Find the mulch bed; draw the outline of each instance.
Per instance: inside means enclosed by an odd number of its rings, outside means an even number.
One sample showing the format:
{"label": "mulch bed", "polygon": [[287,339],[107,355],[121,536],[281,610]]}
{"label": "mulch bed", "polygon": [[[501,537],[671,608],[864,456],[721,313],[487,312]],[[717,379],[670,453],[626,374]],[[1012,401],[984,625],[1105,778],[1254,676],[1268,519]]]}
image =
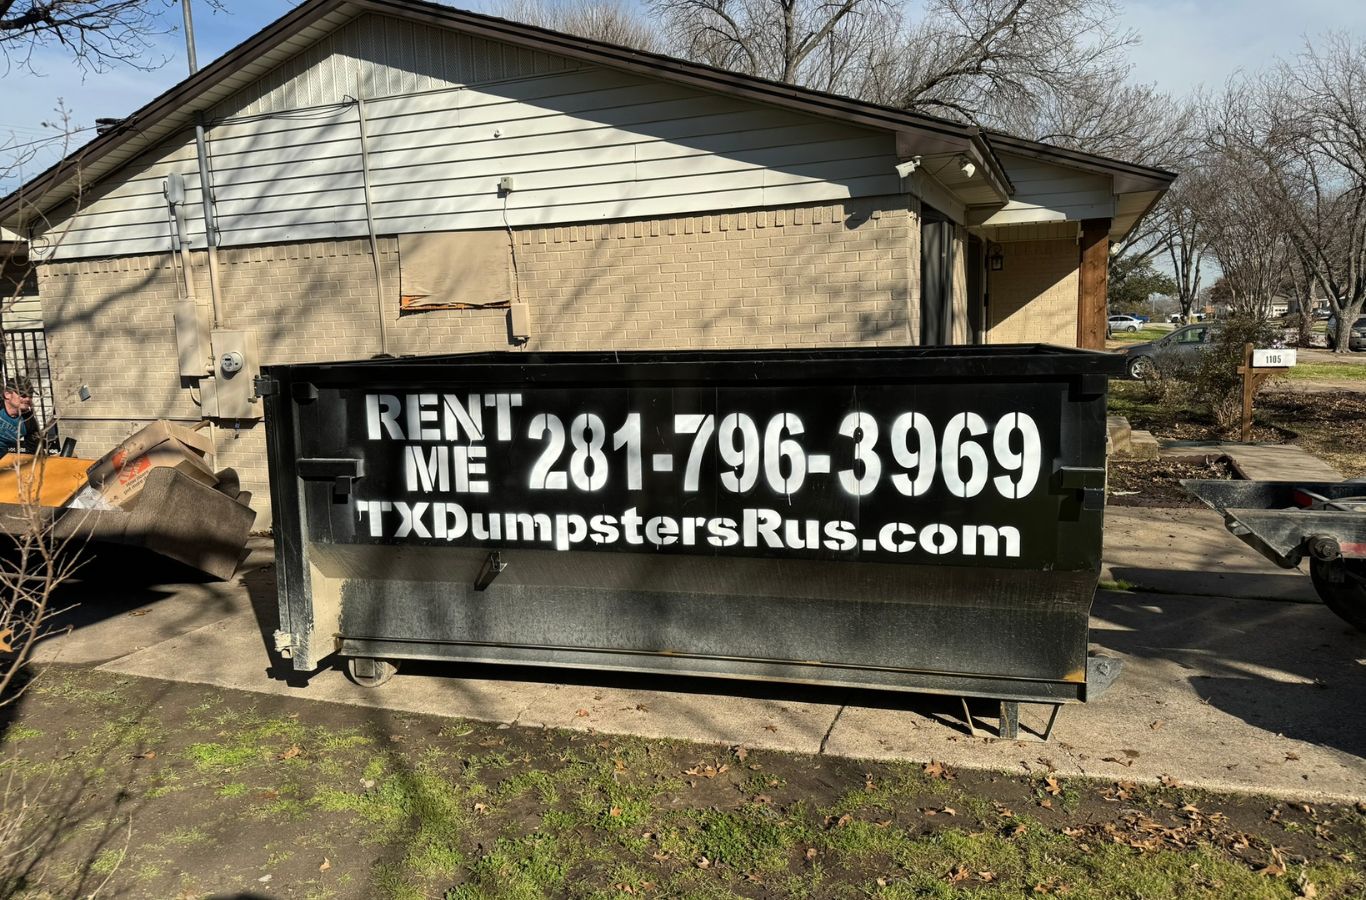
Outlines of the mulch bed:
{"label": "mulch bed", "polygon": [[1107,503],[1112,506],[1183,508],[1202,507],[1202,503],[1188,494],[1180,484],[1181,479],[1231,479],[1237,477],[1228,461],[1222,456],[1169,457],[1155,460],[1110,459],[1108,465]]}

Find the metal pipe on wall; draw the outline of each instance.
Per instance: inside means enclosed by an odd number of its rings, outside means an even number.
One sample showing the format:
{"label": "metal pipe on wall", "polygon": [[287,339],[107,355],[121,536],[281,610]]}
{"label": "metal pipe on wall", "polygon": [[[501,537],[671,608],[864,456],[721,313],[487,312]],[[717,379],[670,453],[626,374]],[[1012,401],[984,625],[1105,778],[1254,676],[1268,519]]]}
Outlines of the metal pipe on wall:
{"label": "metal pipe on wall", "polygon": [[385,299],[376,230],[374,222],[370,170],[368,151],[368,138],[364,98],[356,97],[356,103],[358,112],[360,147],[366,220],[374,268],[376,297],[380,342],[380,354],[388,354],[387,328],[385,308]]}
{"label": "metal pipe on wall", "polygon": [[[211,180],[205,133],[202,123],[202,115],[196,115],[195,138],[199,175],[208,267],[212,323],[215,328],[221,324],[220,301],[220,282],[218,261],[216,253],[218,238],[214,224],[215,216],[211,192]],[[198,70],[191,9],[191,0],[182,0],[182,6],[189,72],[193,76]],[[186,276],[187,281],[193,276],[187,268]]]}

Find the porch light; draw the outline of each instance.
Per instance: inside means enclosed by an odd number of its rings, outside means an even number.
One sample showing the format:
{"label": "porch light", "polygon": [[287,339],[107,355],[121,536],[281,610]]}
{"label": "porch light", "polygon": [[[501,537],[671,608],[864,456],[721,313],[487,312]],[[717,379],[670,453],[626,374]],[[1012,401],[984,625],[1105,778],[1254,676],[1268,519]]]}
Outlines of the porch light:
{"label": "porch light", "polygon": [[1004,260],[1003,252],[1000,245],[995,245],[993,248],[989,257],[989,267],[991,271],[999,271],[1003,270]]}

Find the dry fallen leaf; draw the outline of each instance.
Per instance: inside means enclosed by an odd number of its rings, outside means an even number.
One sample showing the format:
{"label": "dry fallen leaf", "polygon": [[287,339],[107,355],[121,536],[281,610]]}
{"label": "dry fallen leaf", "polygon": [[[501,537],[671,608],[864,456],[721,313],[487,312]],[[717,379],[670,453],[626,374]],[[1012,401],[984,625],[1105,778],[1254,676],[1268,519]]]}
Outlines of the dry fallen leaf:
{"label": "dry fallen leaf", "polygon": [[805,852],[805,859],[809,861],[816,859],[818,854],[816,848],[807,848]]}
{"label": "dry fallen leaf", "polygon": [[1123,759],[1112,756],[1107,757],[1103,757],[1101,761],[1114,763],[1122,765],[1126,767],[1132,767],[1133,763],[1131,759]]}
{"label": "dry fallen leaf", "polygon": [[13,651],[12,643],[13,635],[13,628],[5,628],[0,633],[0,652],[8,653]]}
{"label": "dry fallen leaf", "polygon": [[580,717],[586,717],[590,715],[589,710],[582,708],[576,710],[575,716]]}
{"label": "dry fallen leaf", "polygon": [[1162,728],[1165,724],[1165,720],[1158,719],[1149,724],[1149,728],[1152,730],[1158,730]]}
{"label": "dry fallen leaf", "polygon": [[980,871],[976,873],[978,879],[984,883],[989,883],[995,880],[996,877],[994,872],[990,871]]}
{"label": "dry fallen leaf", "polygon": [[609,810],[609,817],[620,817],[623,812],[621,808],[617,806],[612,806]]}
{"label": "dry fallen leaf", "polygon": [[764,726],[764,730],[775,733],[778,730],[776,725],[769,724]]}
{"label": "dry fallen leaf", "polygon": [[473,805],[473,811],[477,814],[487,814],[489,806],[486,803],[478,802]]}
{"label": "dry fallen leaf", "polygon": [[1055,796],[1061,793],[1062,789],[1056,778],[1052,775],[1047,775],[1044,780],[1044,790],[1049,794]]}
{"label": "dry fallen leaf", "polygon": [[1178,788],[1182,787],[1182,783],[1175,778],[1166,774],[1160,776],[1160,782],[1164,787],[1173,788]]}
{"label": "dry fallen leaf", "polygon": [[131,758],[135,759],[154,760],[157,756],[156,750],[147,750],[142,753],[134,754]]}
{"label": "dry fallen leaf", "polygon": [[959,864],[945,876],[949,883],[956,884],[965,880],[971,877],[971,872],[966,866]]}
{"label": "dry fallen leaf", "polygon": [[1284,753],[1285,761],[1297,761],[1301,758],[1298,754],[1292,751]]}
{"label": "dry fallen leaf", "polygon": [[743,745],[738,745],[731,749],[738,761],[743,762],[747,759],[749,752]]}
{"label": "dry fallen leaf", "polygon": [[711,865],[711,861],[705,856],[701,856],[694,865],[700,869],[708,869]]}
{"label": "dry fallen leaf", "polygon": [[945,763],[933,760],[923,766],[923,770],[925,774],[932,778],[947,780],[952,780],[956,778],[956,773]]}
{"label": "dry fallen leaf", "polygon": [[301,748],[297,745],[292,745],[289,749],[283,752],[278,758],[282,760],[289,760],[297,757],[302,753]]}
{"label": "dry fallen leaf", "polygon": [[128,613],[128,617],[139,617],[147,615],[151,610],[142,609],[140,610],[135,610]]}
{"label": "dry fallen leaf", "polygon": [[328,871],[332,866],[329,859],[325,857],[319,867],[319,871],[322,872]]}

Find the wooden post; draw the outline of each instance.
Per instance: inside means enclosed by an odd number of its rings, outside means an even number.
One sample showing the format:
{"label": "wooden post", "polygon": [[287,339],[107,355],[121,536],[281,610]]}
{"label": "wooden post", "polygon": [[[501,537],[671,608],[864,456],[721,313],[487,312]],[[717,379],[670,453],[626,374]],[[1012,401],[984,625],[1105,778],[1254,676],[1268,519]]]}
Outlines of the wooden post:
{"label": "wooden post", "polygon": [[1082,222],[1077,320],[1077,347],[1085,349],[1104,349],[1105,329],[1108,313],[1108,271],[1110,218],[1086,219]]}
{"label": "wooden post", "polygon": [[1246,343],[1243,350],[1243,360],[1237,371],[1242,377],[1242,403],[1241,442],[1250,443],[1252,426],[1253,402],[1256,392],[1267,379],[1276,374],[1289,371],[1288,367],[1269,367],[1254,369],[1253,364],[1254,344]]}

